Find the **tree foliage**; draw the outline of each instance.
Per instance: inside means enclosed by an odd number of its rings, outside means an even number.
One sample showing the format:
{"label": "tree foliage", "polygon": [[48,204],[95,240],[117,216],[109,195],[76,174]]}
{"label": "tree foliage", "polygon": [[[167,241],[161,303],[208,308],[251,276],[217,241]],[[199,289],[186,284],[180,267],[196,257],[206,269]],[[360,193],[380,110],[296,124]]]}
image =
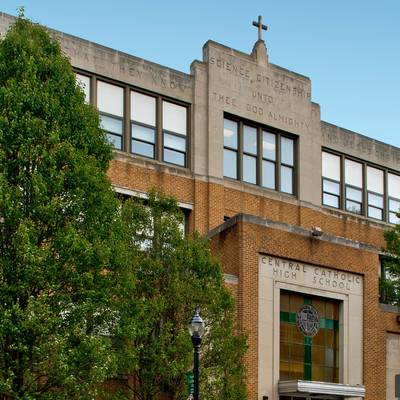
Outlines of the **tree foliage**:
{"label": "tree foliage", "polygon": [[400,306],[400,224],[397,224],[394,228],[385,232],[386,248],[388,255],[382,258],[385,276],[382,277],[381,284],[382,302]]}
{"label": "tree foliage", "polygon": [[225,287],[220,265],[212,259],[206,241],[198,236],[184,238],[179,227],[182,217],[175,201],[153,192],[146,204],[131,201],[119,202],[107,177],[107,169],[113,153],[104,133],[99,127],[99,116],[94,108],[86,104],[68,60],[46,30],[20,16],[0,44],[0,399],[89,399],[106,397],[110,379],[126,384],[124,390],[110,395],[148,400],[167,394],[171,400],[186,398],[185,373],[192,368],[192,346],[187,330],[187,324],[195,308],[199,306],[208,326],[201,352],[201,387],[203,400],[222,398],[245,400],[243,356],[246,346],[245,337],[235,331],[233,298]]}
{"label": "tree foliage", "polygon": [[[201,398],[207,400],[226,398],[232,400],[246,399],[244,380],[243,356],[246,350],[246,341],[244,336],[236,332],[234,318],[234,305],[231,293],[225,288],[221,266],[212,258],[207,242],[198,235],[184,239],[180,225],[183,216],[174,200],[152,192],[146,205],[131,201],[125,203],[124,216],[132,232],[133,272],[137,282],[125,303],[128,309],[137,306],[138,299],[143,299],[143,310],[145,317],[134,332],[133,345],[137,352],[137,367],[132,370],[137,384],[132,389],[139,400],[154,400],[161,394],[166,395],[170,399],[184,399],[188,396],[185,380],[185,372],[191,370],[193,361],[193,349],[186,325],[198,306],[208,327],[202,343],[200,369]],[[131,325],[126,333],[133,330]]]}
{"label": "tree foliage", "polygon": [[116,279],[125,263],[122,242],[118,237],[118,204],[106,174],[112,152],[101,129],[97,112],[84,102],[84,96],[77,84],[68,59],[62,55],[59,44],[43,29],[20,16],[0,44],[0,393],[8,398],[23,399],[43,398],[78,399],[92,398],[99,393],[99,384],[114,373],[118,364],[111,350],[111,338],[98,333],[111,325],[116,312],[112,296]]}

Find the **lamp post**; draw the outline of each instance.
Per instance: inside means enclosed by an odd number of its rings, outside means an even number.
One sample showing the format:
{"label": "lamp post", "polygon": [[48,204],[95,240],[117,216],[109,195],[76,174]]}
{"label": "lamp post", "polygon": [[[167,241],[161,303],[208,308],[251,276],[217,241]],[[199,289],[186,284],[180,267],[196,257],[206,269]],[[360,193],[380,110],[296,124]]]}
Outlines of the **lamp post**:
{"label": "lamp post", "polygon": [[198,309],[196,309],[195,313],[192,318],[188,325],[189,333],[191,337],[194,349],[194,366],[193,370],[194,386],[194,400],[199,400],[199,355],[201,344],[201,339],[205,331],[205,324],[202,318],[200,317]]}

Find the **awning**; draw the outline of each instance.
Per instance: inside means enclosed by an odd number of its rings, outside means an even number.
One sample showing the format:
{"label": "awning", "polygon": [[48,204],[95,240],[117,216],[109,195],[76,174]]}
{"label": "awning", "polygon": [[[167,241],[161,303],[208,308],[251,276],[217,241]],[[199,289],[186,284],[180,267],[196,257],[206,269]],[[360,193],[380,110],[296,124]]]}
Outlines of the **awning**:
{"label": "awning", "polygon": [[356,385],[333,383],[313,381],[295,380],[290,381],[280,381],[278,386],[280,395],[291,395],[293,396],[301,394],[313,395],[314,396],[323,395],[332,396],[332,398],[339,397],[365,397],[365,386],[361,385]]}

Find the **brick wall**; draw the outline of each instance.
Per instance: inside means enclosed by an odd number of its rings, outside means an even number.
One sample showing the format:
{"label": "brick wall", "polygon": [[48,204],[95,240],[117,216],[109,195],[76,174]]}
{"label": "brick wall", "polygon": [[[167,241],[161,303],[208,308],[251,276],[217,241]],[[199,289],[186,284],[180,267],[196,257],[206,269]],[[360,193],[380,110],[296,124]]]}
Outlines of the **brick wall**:
{"label": "brick wall", "polygon": [[[281,230],[273,229],[246,222],[239,222],[214,237],[211,242],[213,252],[222,262],[225,273],[239,277],[238,285],[229,285],[237,301],[237,313],[239,326],[249,333],[248,343],[249,347],[246,357],[248,390],[250,400],[257,400],[258,375],[258,254],[262,253],[364,275],[364,382],[367,392],[366,400],[382,400],[382,394],[386,392],[385,373],[386,331],[400,332],[399,326],[393,314],[380,310],[378,281],[379,261],[377,253],[357,248],[339,245]],[[133,159],[126,160],[121,155],[112,163],[109,173],[109,177],[114,185],[145,192],[154,187],[162,189],[167,195],[174,196],[179,201],[194,204],[190,217],[190,229],[199,231],[204,234],[223,223],[224,217],[244,213],[309,229],[313,226],[318,226],[327,233],[380,247],[384,246],[383,233],[385,225],[369,221],[362,217],[353,216],[346,213],[319,209],[314,206],[301,204],[294,198],[256,189],[246,190],[246,185],[225,185],[194,176],[187,171],[166,167],[155,162],[138,162]]]}

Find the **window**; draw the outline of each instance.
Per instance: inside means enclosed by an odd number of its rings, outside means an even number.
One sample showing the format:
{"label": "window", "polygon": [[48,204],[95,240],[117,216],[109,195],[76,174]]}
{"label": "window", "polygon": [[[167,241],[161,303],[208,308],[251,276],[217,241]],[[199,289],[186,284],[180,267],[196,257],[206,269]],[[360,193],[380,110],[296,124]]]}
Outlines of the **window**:
{"label": "window", "polygon": [[[339,301],[318,297],[310,296],[288,291],[281,291],[280,298],[280,380],[306,380],[330,382],[339,382]],[[312,335],[302,331],[299,321],[301,310],[308,307],[307,315],[311,314],[309,310],[312,310],[315,319],[316,328]]]}
{"label": "window", "polygon": [[257,129],[253,127],[244,125],[243,128],[243,181],[250,183],[257,184],[257,173],[256,169],[257,163]]}
{"label": "window", "polygon": [[76,73],[76,80],[79,85],[81,88],[85,96],[85,100],[89,105],[90,101],[90,86],[91,80],[88,76]]}
{"label": "window", "polygon": [[286,193],[293,194],[294,193],[293,182],[294,160],[294,140],[286,137],[281,137],[281,185],[280,190]]}
{"label": "window", "polygon": [[294,139],[275,131],[271,131],[242,122],[227,118],[224,118],[224,176],[229,178],[241,180],[247,183],[256,184],[271,189],[291,194],[295,194],[295,143]]}
{"label": "window", "polygon": [[346,211],[348,211],[359,214],[362,214],[363,210],[363,203],[362,199],[363,193],[363,181],[362,164],[348,159],[345,159],[345,197],[346,201],[345,206]]}
{"label": "window", "polygon": [[187,108],[167,101],[162,101],[163,108],[162,112],[163,118],[163,161],[182,166],[186,166],[186,146],[187,124]]}
{"label": "window", "polygon": [[97,104],[100,114],[101,122],[101,126],[107,133],[108,140],[117,150],[122,150],[123,146],[123,115],[124,117],[123,108],[123,95],[124,91],[122,87],[99,81],[97,83]]}
{"label": "window", "polygon": [[[184,167],[188,167],[188,137],[190,129],[189,106],[177,100],[168,99],[163,96],[154,93],[150,93],[122,84],[114,84],[98,78],[95,74],[88,75],[76,72],[76,80],[84,93],[86,102],[89,103],[95,101],[100,114],[100,125],[106,131],[108,139],[115,149],[128,151],[136,155],[149,158]],[[92,91],[94,99],[90,98]]]}
{"label": "window", "polygon": [[367,167],[367,192],[368,212],[368,216],[379,220],[383,220],[384,216],[384,174],[382,170],[368,166]]}
{"label": "window", "polygon": [[323,152],[322,155],[322,186],[323,194],[322,198],[323,204],[336,208],[340,208],[340,157],[329,153]]}
{"label": "window", "polygon": [[237,163],[238,145],[238,123],[230,120],[224,119],[224,176],[235,179],[238,179]]}
{"label": "window", "polygon": [[[154,159],[160,159],[165,162],[185,167],[187,164],[187,154],[188,108],[162,99],[158,96],[154,96],[131,90],[131,153]],[[162,123],[158,122],[157,115],[162,114]]]}
{"label": "window", "polygon": [[[382,168],[373,166],[361,161],[354,160],[342,154],[336,154],[326,151],[322,151],[322,204],[334,208],[343,208],[347,211],[354,213],[363,215],[378,220],[397,224],[400,220],[396,215],[400,208],[400,176],[390,172]],[[342,192],[344,198],[342,202]]]}
{"label": "window", "polygon": [[400,223],[400,219],[397,216],[397,214],[400,210],[400,176],[388,173],[388,200],[389,222],[395,224]]}
{"label": "window", "polygon": [[155,158],[156,128],[156,98],[133,91],[131,91],[131,149],[132,153],[151,158]]}
{"label": "window", "polygon": [[276,181],[275,177],[276,165],[276,135],[266,131],[262,131],[263,137],[262,172],[262,186],[272,189],[276,189]]}

